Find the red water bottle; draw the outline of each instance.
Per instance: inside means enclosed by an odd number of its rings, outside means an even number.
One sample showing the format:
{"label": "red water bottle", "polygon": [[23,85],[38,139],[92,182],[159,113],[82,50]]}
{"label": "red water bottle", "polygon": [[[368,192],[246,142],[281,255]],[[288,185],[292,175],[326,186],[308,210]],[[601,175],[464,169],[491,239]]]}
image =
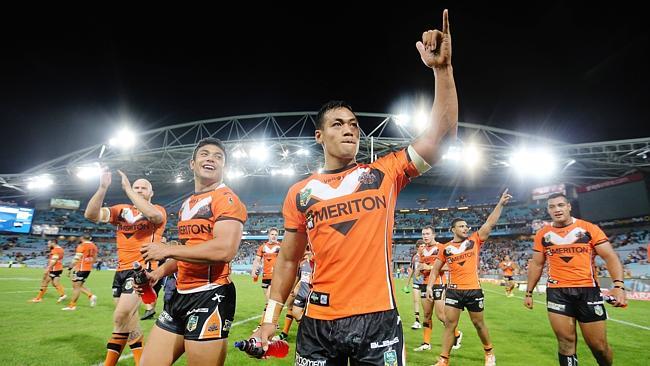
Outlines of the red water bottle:
{"label": "red water bottle", "polygon": [[134,281],[136,284],[142,288],[142,292],[141,296],[142,300],[145,304],[151,304],[155,302],[157,298],[157,295],[153,288],[150,285],[144,269],[138,261],[133,263],[133,267],[135,272]]}
{"label": "red water bottle", "polygon": [[275,341],[269,342],[268,349],[265,353],[260,342],[257,338],[252,338],[248,340],[237,341],[233,344],[237,348],[253,357],[258,358],[268,357],[283,358],[287,356],[289,349],[289,345],[286,341],[282,340]]}

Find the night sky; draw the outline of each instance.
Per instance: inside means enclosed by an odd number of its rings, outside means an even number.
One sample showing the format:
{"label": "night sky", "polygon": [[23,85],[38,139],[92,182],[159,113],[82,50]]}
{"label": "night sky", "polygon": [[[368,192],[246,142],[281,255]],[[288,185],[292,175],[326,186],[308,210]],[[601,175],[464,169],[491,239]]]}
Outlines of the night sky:
{"label": "night sky", "polygon": [[650,137],[649,47],[647,14],[638,8],[556,2],[520,2],[507,5],[497,2],[428,2],[427,6],[376,7],[354,10],[343,4],[310,2],[301,8],[277,5],[261,7],[248,4],[237,10],[206,8],[115,9],[111,11],[82,11],[81,15],[49,14],[45,16],[5,13],[0,28],[0,119],[2,131],[0,173],[16,173],[57,156],[107,140],[123,119],[130,119],[141,130],[195,120],[241,114],[316,110],[329,99],[346,99],[356,111],[389,113],[397,100],[424,94],[432,97],[433,74],[422,64],[414,45],[424,30],[441,27],[442,10],[449,7],[453,44],[453,62],[460,103],[460,121],[541,134],[572,143]]}

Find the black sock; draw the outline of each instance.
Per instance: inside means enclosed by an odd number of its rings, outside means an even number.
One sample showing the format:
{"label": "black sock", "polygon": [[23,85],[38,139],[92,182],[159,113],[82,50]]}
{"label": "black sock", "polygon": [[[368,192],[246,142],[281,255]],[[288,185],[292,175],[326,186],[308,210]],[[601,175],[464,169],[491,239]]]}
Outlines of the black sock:
{"label": "black sock", "polygon": [[577,356],[576,354],[570,355],[563,355],[559,353],[558,352],[559,365],[562,366],[578,366],[578,361]]}

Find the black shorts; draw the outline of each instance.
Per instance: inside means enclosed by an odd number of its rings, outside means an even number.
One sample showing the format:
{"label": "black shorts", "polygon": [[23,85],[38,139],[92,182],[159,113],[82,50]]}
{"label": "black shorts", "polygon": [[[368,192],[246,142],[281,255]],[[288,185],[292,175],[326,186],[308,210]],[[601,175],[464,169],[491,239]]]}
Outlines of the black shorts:
{"label": "black shorts", "polygon": [[580,322],[585,323],[606,320],[607,314],[602,296],[599,287],[578,287],[574,288],[547,288],[547,311],[575,318]]}
{"label": "black shorts", "polygon": [[447,288],[446,292],[445,305],[463,310],[465,308],[471,312],[482,312],[484,308],[484,295],[482,289],[473,289],[467,290],[451,289]]}
{"label": "black shorts", "polygon": [[[415,291],[416,290],[420,291],[421,289],[421,287],[420,286],[424,284],[414,283],[413,283],[412,287]],[[426,286],[425,284],[425,288],[426,290]]]}
{"label": "black shorts", "polygon": [[272,279],[263,279],[262,282],[261,287],[264,289],[266,289],[270,287]]}
{"label": "black shorts", "polygon": [[56,278],[61,276],[62,272],[62,270],[57,270],[59,271],[50,271],[49,273],[49,277],[52,279]]}
{"label": "black shorts", "polygon": [[88,277],[90,273],[90,271],[76,271],[75,273],[74,271],[72,278],[72,282],[85,282]]}
{"label": "black shorts", "polygon": [[181,294],[175,291],[170,301],[166,302],[162,312],[156,322],[157,326],[174,334],[183,335],[185,340],[202,341],[207,341],[223,339],[227,338],[234,318],[236,301],[236,292],[234,284],[229,284],[220,286],[214,289],[195,293]]}
{"label": "black shorts", "polygon": [[504,280],[507,281],[514,281],[514,280],[513,276],[504,276]]}
{"label": "black shorts", "polygon": [[125,270],[123,271],[117,271],[114,276],[112,287],[112,293],[114,298],[119,298],[123,294],[129,294],[133,293],[133,278],[135,274],[135,270]]}
{"label": "black shorts", "polygon": [[401,321],[397,310],[390,310],[380,312],[358,315],[332,320],[322,320],[304,317],[299,325],[296,344],[296,352],[295,365],[343,366],[352,365],[403,366],[405,362],[404,340]]}
{"label": "black shorts", "polygon": [[[432,286],[434,301],[438,301],[443,299],[444,297],[446,286],[437,284]],[[425,286],[423,292],[421,292],[421,296],[422,298],[426,298],[426,285],[423,286]]]}

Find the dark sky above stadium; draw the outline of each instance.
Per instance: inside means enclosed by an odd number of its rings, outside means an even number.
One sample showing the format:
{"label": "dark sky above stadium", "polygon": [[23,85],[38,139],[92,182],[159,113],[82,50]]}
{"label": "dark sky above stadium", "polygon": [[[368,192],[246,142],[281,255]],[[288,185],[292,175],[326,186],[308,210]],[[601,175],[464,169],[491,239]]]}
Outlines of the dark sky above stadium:
{"label": "dark sky above stadium", "polygon": [[449,7],[453,41],[453,64],[459,93],[461,121],[546,135],[570,142],[589,142],[650,136],[650,85],[647,14],[631,3],[616,6],[556,1],[511,3],[417,1],[410,5],[375,6],[358,9],[332,2],[308,2],[299,7],[245,4],[240,9],[202,8],[117,9],[110,11],[89,10],[71,15],[47,13],[46,17],[25,13],[26,18],[6,13],[1,28],[2,48],[0,62],[0,119],[2,130],[0,173],[14,173],[63,154],[107,140],[123,118],[129,118],[141,130],[200,119],[252,113],[316,110],[328,99],[346,99],[357,111],[386,112],[398,100],[423,94],[432,96],[432,75],[422,64],[414,45],[425,29],[440,28],[442,10]]}

